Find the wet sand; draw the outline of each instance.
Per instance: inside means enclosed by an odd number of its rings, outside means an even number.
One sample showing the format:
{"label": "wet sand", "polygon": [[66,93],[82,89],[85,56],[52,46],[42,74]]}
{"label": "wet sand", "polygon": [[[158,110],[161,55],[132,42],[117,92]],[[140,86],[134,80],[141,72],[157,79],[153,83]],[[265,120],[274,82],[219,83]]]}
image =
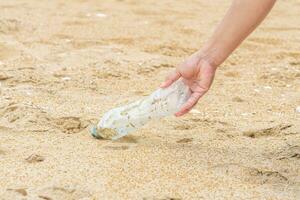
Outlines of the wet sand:
{"label": "wet sand", "polygon": [[202,45],[209,36],[229,5],[230,1],[149,1],[117,0],[113,1],[79,0],[67,1],[2,0],[0,6],[0,200],[15,199],[142,199],[146,200],[187,199],[300,199],[300,113],[295,110],[300,104],[300,41],[299,0],[279,1],[267,19],[219,69],[213,86],[210,91],[199,103],[193,112],[181,118],[171,117],[152,122],[140,130],[118,141],[98,140],[91,137],[88,132],[89,126],[96,123],[107,110],[140,99],[155,90],[168,72]]}

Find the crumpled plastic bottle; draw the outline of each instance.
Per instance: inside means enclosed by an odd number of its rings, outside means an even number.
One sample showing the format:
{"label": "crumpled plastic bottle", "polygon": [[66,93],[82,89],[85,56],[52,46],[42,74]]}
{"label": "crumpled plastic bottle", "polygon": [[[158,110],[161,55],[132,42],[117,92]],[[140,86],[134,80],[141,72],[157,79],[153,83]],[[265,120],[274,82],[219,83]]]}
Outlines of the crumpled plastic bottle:
{"label": "crumpled plastic bottle", "polygon": [[144,125],[149,121],[155,119],[160,119],[160,118],[175,114],[187,100],[190,97],[191,93],[188,86],[185,85],[181,79],[179,79],[167,88],[163,89],[161,88],[155,91],[150,95],[145,98],[124,106],[113,109],[104,114],[103,118],[99,122],[96,127],[91,128],[91,134],[96,138],[110,139],[115,140],[124,136]]}

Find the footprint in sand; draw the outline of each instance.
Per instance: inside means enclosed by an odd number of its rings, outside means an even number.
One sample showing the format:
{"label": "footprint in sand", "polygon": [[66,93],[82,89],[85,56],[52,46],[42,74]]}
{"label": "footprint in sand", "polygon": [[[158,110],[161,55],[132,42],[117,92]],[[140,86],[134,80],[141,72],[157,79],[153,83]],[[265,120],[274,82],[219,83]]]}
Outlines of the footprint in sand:
{"label": "footprint in sand", "polygon": [[243,135],[252,138],[257,138],[269,136],[279,136],[285,133],[283,132],[293,126],[290,124],[281,124],[270,128],[266,128],[258,130],[252,130],[244,132]]}
{"label": "footprint in sand", "polygon": [[275,154],[278,158],[276,159],[281,160],[292,159],[296,159],[300,160],[300,146],[290,146],[284,149],[284,150],[280,152]]}
{"label": "footprint in sand", "polygon": [[75,188],[67,187],[61,187],[54,186],[50,187],[46,187],[41,189],[36,189],[30,190],[26,188],[11,189],[7,189],[5,193],[0,198],[1,199],[31,199],[52,200],[77,200],[90,199],[94,199],[91,194],[87,191],[81,190]]}
{"label": "footprint in sand", "polygon": [[193,138],[184,138],[179,140],[175,141],[178,143],[189,143],[193,141]]}
{"label": "footprint in sand", "polygon": [[45,112],[40,108],[34,105],[27,105],[17,104],[13,102],[12,102],[7,105],[3,107],[0,108],[0,117],[4,120],[5,120],[8,125],[13,126],[19,126],[21,130],[29,130],[39,132],[47,130],[47,128],[46,128],[49,123],[50,118],[49,117],[46,112]]}
{"label": "footprint in sand", "polygon": [[[2,195],[4,196],[3,199],[19,199],[21,197],[26,197],[28,194],[27,190],[26,189],[26,188],[10,189],[10,188],[5,191],[7,192]],[[16,198],[17,197],[19,198]]]}
{"label": "footprint in sand", "polygon": [[288,178],[284,176],[280,173],[276,171],[262,170],[257,169],[253,169],[251,175],[256,179],[255,182],[259,182],[261,184],[273,184],[284,183],[288,182]]}
{"label": "footprint in sand", "polygon": [[69,187],[63,187],[51,186],[53,187],[48,187],[41,189],[36,192],[37,197],[41,198],[39,199],[52,200],[65,200],[70,199],[74,200],[87,199],[91,198],[92,196],[88,191],[80,190],[75,188]]}
{"label": "footprint in sand", "polygon": [[243,166],[239,164],[234,164],[228,163],[230,164],[224,164],[215,166],[212,168],[214,172],[220,174],[224,175],[224,174],[229,176],[233,178],[236,178],[242,180],[246,182],[257,184],[283,184],[288,182],[288,178],[283,175],[279,172],[275,171],[267,170],[260,169],[252,167]]}
{"label": "footprint in sand", "polygon": [[86,121],[82,120],[78,117],[63,117],[52,120],[54,123],[62,132],[70,134],[78,133],[79,132],[86,128],[88,125],[88,123]]}
{"label": "footprint in sand", "polygon": [[26,160],[26,162],[31,163],[35,163],[42,162],[46,159],[42,156],[37,154],[32,154],[24,160]]}
{"label": "footprint in sand", "polygon": [[11,76],[10,76],[6,73],[2,71],[0,71],[0,81],[4,81],[11,78]]}

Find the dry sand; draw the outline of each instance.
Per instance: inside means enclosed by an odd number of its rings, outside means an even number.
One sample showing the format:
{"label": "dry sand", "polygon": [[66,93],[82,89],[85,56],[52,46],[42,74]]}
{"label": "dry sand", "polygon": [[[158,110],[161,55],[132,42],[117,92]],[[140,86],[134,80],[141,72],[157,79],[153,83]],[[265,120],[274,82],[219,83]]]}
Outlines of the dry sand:
{"label": "dry sand", "polygon": [[108,1],[86,0],[67,1],[1,0],[0,6],[0,199],[44,199],[49,200],[64,199],[212,199],[300,199],[300,113],[295,112],[300,103],[300,39],[299,0],[279,1],[267,19],[220,68],[211,90],[196,107],[198,111],[180,118],[171,117],[151,123],[141,130],[119,141],[114,142],[93,139],[88,132],[88,126],[97,122],[107,110],[143,97],[154,91],[170,70],[203,44],[228,7],[230,1],[164,1],[148,0],[144,1],[122,0]]}

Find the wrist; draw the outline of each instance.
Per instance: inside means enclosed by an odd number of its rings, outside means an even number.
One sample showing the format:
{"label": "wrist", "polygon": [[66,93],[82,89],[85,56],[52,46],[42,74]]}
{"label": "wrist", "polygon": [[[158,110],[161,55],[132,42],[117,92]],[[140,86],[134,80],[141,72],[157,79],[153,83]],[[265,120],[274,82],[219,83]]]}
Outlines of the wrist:
{"label": "wrist", "polygon": [[197,53],[200,59],[204,60],[214,67],[216,68],[219,66],[225,61],[229,54],[221,48],[211,44],[208,43],[204,45]]}

